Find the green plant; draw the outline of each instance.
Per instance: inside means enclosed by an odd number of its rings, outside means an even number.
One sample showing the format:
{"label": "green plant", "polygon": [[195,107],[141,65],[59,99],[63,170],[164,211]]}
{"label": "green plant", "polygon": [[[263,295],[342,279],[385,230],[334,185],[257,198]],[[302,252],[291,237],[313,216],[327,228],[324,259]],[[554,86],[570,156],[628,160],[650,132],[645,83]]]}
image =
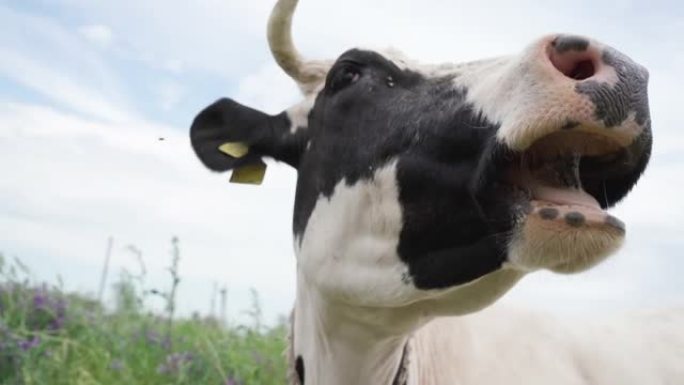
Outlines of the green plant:
{"label": "green plant", "polygon": [[106,385],[131,384],[160,385],[174,384],[259,385],[283,384],[285,375],[285,363],[282,354],[285,348],[285,330],[283,326],[267,327],[262,324],[258,292],[252,291],[253,305],[248,312],[252,317],[252,324],[242,327],[226,327],[211,317],[176,318],[175,313],[175,300],[180,280],[179,263],[180,259],[179,242],[175,237],[172,244],[171,284],[165,295],[167,305],[163,316],[153,314],[145,308],[144,273],[136,276],[124,271],[115,284],[116,306],[108,310],[97,300],[81,294],[64,292],[62,287],[33,282],[27,267],[17,260],[9,262],[0,253],[0,385],[44,384],[49,385],[98,384]]}

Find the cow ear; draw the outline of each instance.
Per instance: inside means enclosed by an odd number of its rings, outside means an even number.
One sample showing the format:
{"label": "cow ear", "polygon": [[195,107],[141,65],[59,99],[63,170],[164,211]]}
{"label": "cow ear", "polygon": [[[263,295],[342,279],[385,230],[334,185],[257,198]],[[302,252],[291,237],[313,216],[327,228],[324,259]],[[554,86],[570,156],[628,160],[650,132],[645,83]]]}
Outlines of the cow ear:
{"label": "cow ear", "polygon": [[286,112],[275,115],[270,115],[240,104],[230,99],[223,98],[217,101],[200,112],[194,120],[190,130],[191,143],[195,152],[204,165],[213,171],[225,171],[233,169],[262,164],[261,157],[268,157],[284,162],[296,168],[308,141],[306,130],[297,130],[294,134],[291,130],[291,123]]}

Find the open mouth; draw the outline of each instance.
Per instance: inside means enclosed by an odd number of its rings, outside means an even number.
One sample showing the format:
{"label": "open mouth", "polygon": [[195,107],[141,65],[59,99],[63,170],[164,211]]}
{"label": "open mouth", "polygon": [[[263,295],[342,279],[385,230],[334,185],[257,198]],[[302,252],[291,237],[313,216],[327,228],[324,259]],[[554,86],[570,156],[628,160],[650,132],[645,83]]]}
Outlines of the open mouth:
{"label": "open mouth", "polygon": [[[525,151],[514,156],[510,166],[508,181],[525,193],[531,205],[532,212],[542,220],[566,228],[599,227],[624,233],[625,227],[621,221],[605,212],[604,208],[612,204],[604,193],[613,188],[606,181],[609,177],[623,168],[629,166],[628,155],[624,148],[613,139],[594,133],[567,130],[553,133],[537,141]],[[587,189],[584,185],[591,185],[592,189]],[[596,184],[603,187],[597,189]]]}

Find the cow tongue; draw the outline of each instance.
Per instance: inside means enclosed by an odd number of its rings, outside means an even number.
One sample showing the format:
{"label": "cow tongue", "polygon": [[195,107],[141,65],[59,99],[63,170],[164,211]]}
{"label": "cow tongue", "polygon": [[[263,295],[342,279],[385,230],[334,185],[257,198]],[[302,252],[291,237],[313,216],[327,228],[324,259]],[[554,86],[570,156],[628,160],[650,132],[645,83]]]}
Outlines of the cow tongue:
{"label": "cow tongue", "polygon": [[530,191],[534,200],[538,200],[560,205],[568,205],[583,206],[592,209],[596,209],[601,210],[600,205],[596,199],[582,189],[579,173],[579,168],[581,156],[578,154],[568,154],[557,158],[544,161],[542,165],[531,171],[525,171],[522,179],[523,183]]}

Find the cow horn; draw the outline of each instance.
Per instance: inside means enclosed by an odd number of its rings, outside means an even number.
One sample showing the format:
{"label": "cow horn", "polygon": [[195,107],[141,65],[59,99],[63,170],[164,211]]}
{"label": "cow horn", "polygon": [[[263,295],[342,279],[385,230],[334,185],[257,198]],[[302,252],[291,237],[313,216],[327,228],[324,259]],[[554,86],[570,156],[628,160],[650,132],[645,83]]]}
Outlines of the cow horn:
{"label": "cow horn", "polygon": [[313,93],[325,77],[331,65],[329,62],[324,61],[304,60],[295,47],[292,40],[292,19],[298,0],[278,0],[271,14],[268,25],[268,40],[271,51],[278,65],[291,77],[297,82],[301,90],[306,94]]}

